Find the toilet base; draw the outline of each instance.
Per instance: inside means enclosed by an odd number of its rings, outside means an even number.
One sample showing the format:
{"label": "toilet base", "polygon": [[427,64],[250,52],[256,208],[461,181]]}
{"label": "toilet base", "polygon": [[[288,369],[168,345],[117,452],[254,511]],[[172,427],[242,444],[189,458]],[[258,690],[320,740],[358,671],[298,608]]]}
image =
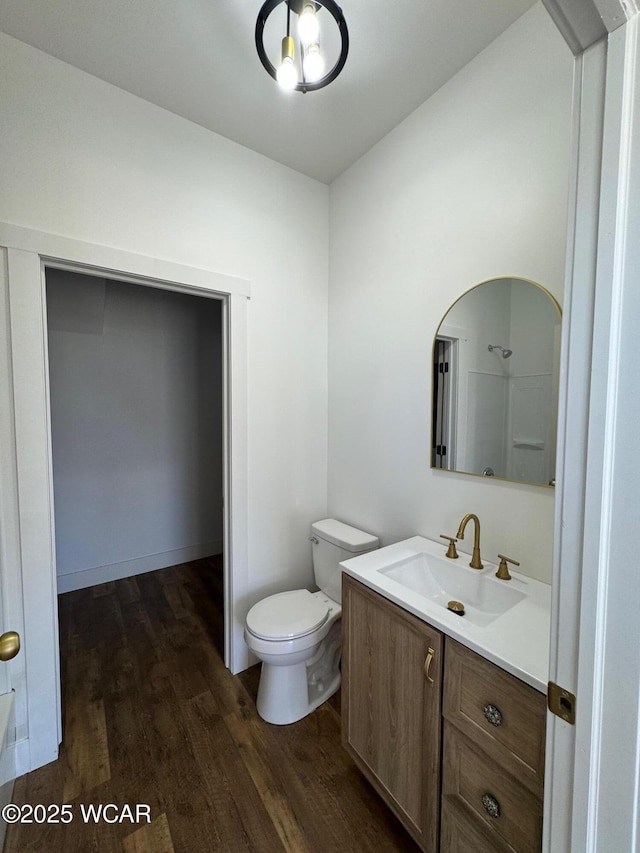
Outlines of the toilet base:
{"label": "toilet base", "polygon": [[327,636],[311,659],[284,666],[263,662],[256,704],[259,715],[267,722],[278,725],[286,725],[300,720],[330,698],[340,687],[341,679],[339,667],[341,648],[341,631],[340,620],[337,620]]}

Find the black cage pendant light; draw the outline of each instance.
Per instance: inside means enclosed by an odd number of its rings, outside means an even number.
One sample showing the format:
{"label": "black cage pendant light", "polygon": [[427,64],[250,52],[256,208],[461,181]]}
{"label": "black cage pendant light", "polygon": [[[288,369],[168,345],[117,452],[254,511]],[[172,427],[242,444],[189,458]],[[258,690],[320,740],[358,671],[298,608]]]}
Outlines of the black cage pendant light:
{"label": "black cage pendant light", "polygon": [[[341,8],[332,0],[266,0],[259,13],[256,24],[255,37],[257,52],[264,67],[283,89],[300,91],[304,93],[322,88],[334,80],[340,73],[347,59],[349,40],[347,26]],[[280,60],[277,67],[269,60],[264,45],[264,31],[267,20],[273,11],[280,5],[284,5],[283,31],[286,35],[282,38]],[[327,72],[322,47],[322,29],[327,26],[337,27],[340,37],[340,49],[336,63]],[[322,10],[327,11],[327,15],[322,14]]]}

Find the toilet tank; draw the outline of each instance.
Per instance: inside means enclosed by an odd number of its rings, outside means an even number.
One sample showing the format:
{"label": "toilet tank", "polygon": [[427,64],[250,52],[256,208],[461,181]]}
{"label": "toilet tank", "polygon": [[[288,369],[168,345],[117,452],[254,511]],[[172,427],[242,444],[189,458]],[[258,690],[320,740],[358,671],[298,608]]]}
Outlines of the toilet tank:
{"label": "toilet tank", "polygon": [[334,519],[325,519],[312,524],[313,565],[316,585],[334,601],[341,602],[341,573],[340,562],[379,547],[379,541],[377,537]]}

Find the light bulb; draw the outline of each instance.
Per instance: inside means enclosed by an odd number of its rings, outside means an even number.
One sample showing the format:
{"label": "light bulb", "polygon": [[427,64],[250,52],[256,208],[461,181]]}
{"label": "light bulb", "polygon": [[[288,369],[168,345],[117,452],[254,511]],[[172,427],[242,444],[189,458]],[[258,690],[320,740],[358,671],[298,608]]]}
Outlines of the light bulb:
{"label": "light bulb", "polygon": [[284,90],[294,90],[298,82],[298,74],[294,62],[295,49],[293,39],[289,36],[282,38],[282,61],[276,72],[276,78],[278,83]]}
{"label": "light bulb", "polygon": [[276,72],[276,78],[279,85],[286,90],[291,90],[295,88],[298,82],[296,69],[292,59],[289,57],[285,57]]}
{"label": "light bulb", "polygon": [[305,44],[313,43],[317,40],[319,32],[319,26],[316,14],[316,8],[314,3],[306,3],[303,8],[298,19],[298,34],[301,41]]}
{"label": "light bulb", "polygon": [[305,79],[309,82],[316,82],[322,77],[324,70],[324,60],[320,52],[320,48],[318,43],[313,43],[308,48],[305,55],[303,64]]}

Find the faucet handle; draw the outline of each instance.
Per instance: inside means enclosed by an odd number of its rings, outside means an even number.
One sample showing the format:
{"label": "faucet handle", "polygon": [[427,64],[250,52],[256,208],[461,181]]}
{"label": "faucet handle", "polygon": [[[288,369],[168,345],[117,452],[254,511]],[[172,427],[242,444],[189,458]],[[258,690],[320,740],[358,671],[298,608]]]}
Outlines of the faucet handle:
{"label": "faucet handle", "polygon": [[510,563],[514,565],[519,566],[521,563],[504,555],[498,553],[498,557],[500,558],[500,563],[497,571],[495,576],[500,579],[505,580],[511,580],[511,576],[508,568],[507,563]]}
{"label": "faucet handle", "polygon": [[457,559],[459,555],[458,555],[455,544],[458,540],[454,537],[451,537],[440,533],[440,537],[449,541],[449,545],[446,553],[446,557],[453,559]]}

